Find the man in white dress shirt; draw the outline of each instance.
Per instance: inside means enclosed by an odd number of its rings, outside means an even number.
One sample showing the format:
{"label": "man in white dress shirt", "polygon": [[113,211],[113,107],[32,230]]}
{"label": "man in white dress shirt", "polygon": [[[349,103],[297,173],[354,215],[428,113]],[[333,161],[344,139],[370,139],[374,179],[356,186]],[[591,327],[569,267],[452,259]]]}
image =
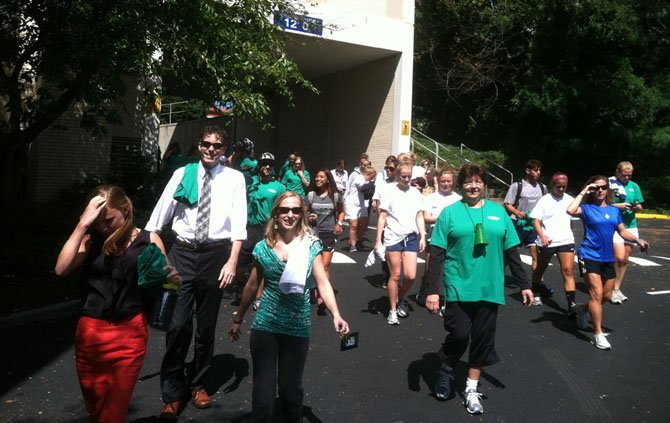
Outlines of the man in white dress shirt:
{"label": "man in white dress shirt", "polygon": [[[235,274],[238,257],[242,242],[246,237],[246,190],[244,176],[240,172],[220,163],[226,144],[226,134],[218,126],[205,127],[199,146],[200,161],[178,169],[173,174],[156,206],[145,228],[150,231],[160,232],[169,222],[178,236],[168,255],[171,263],[178,269],[183,279],[171,325],[166,335],[166,351],[161,368],[161,386],[164,405],[159,418],[176,420],[189,398],[197,408],[211,407],[211,401],[203,386],[212,361],[216,325],[222,294],[221,290],[231,283]],[[193,333],[194,310],[197,324],[193,360],[186,380],[184,368]]]}

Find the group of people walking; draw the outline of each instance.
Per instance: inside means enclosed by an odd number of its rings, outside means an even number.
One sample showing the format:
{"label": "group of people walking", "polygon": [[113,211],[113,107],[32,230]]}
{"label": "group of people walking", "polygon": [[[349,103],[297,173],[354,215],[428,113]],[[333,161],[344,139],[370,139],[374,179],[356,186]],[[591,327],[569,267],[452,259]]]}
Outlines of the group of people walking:
{"label": "group of people walking", "polygon": [[[504,303],[504,265],[509,265],[526,305],[538,304],[552,292],[542,283],[542,274],[553,254],[559,255],[569,313],[575,313],[580,328],[592,321],[596,347],[610,348],[602,328],[602,302],[624,298],[614,278],[626,271],[615,268],[615,250],[630,255],[629,243],[613,248],[613,235],[649,248],[630,228],[643,200],[638,187],[631,182],[632,167],[623,162],[616,206],[610,204],[616,183],[598,175],[590,179],[575,199],[564,193],[569,178],[560,172],[552,177],[551,192],[538,187],[541,164],[530,161],[526,181],[512,187],[503,207],[486,199],[488,174],[482,166],[468,163],[459,170],[433,170],[429,161],[417,167],[412,152],[388,157],[382,172],[376,172],[365,154],[350,175],[341,160],[333,170],[319,169],[311,176],[298,152],[292,152],[276,175],[274,154],[264,152],[256,162],[252,144],[243,143],[244,174],[225,162],[226,133],[217,127],[206,127],[198,145],[200,160],[175,169],[143,230],[135,227],[132,203],[118,186],[98,187],[57,259],[56,272],[61,277],[81,267],[82,308],[76,336],[76,367],[90,421],[124,422],[147,346],[147,316],[155,289],[148,289],[149,269],[155,279],[178,287],[176,306],[167,333],[160,379],[163,403],[159,419],[175,421],[189,402],[199,409],[212,406],[205,384],[212,362],[222,290],[238,279],[246,279],[239,307],[227,332],[231,341],[239,341],[249,308],[255,309],[249,339],[253,370],[252,415],[255,422],[272,422],[276,396],[286,421],[300,421],[303,401],[302,376],[309,348],[311,302],[317,302],[319,314],[331,313],[334,331],[348,334],[349,326],[341,316],[330,280],[330,265],[338,236],[343,233],[344,219],[349,221],[349,252],[359,251],[372,207],[379,215],[373,253],[383,257],[388,275],[389,325],[396,325],[412,311],[406,297],[417,275],[417,255],[424,250],[429,258],[416,301],[432,313],[442,313],[447,336],[439,351],[442,361],[435,390],[438,399],[447,399],[451,392],[452,369],[469,347],[469,367],[464,400],[467,411],[475,415],[484,412],[477,386],[483,368],[500,360],[494,347],[498,307]],[[587,232],[578,252],[580,268],[591,291],[587,305],[576,304],[572,266],[574,247],[569,215],[582,218]],[[532,284],[522,267],[518,246],[535,245]],[[169,225],[177,236],[167,253],[159,235]],[[184,368],[191,343],[195,352],[189,369]]]}

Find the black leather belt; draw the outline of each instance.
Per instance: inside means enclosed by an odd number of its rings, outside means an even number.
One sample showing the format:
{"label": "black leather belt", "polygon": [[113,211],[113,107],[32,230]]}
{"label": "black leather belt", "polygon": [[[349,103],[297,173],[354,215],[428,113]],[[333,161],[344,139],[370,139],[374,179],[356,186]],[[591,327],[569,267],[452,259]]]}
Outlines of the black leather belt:
{"label": "black leather belt", "polygon": [[191,251],[196,252],[203,252],[228,247],[231,245],[231,241],[228,239],[206,243],[195,243],[176,239],[175,244],[180,248]]}

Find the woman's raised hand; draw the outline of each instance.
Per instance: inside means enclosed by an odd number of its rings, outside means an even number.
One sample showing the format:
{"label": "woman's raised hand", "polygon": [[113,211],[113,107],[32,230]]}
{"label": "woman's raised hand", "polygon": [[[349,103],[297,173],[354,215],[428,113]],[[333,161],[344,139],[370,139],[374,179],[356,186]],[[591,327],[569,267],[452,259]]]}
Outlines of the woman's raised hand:
{"label": "woman's raised hand", "polygon": [[80,223],[86,227],[90,227],[95,221],[101,213],[102,209],[106,204],[106,199],[102,196],[99,195],[92,198],[89,202],[86,208],[80,217]]}

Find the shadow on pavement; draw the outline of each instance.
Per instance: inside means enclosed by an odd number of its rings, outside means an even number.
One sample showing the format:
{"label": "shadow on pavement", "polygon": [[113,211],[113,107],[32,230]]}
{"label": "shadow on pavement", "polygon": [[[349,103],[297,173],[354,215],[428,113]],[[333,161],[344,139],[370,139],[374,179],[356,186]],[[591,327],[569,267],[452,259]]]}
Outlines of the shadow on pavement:
{"label": "shadow on pavement", "polygon": [[222,388],[222,392],[227,393],[235,391],[243,380],[249,375],[249,361],[245,358],[240,358],[230,354],[222,354],[214,356],[211,369],[207,377],[208,381],[205,385],[206,392],[216,392],[224,385],[232,379],[232,381],[229,385]]}
{"label": "shadow on pavement", "polygon": [[78,319],[78,313],[74,312],[65,316],[45,321],[30,323],[0,330],[0,338],[5,340],[0,351],[0,395],[5,394],[23,380],[40,369],[45,367],[56,358],[73,345]]}

